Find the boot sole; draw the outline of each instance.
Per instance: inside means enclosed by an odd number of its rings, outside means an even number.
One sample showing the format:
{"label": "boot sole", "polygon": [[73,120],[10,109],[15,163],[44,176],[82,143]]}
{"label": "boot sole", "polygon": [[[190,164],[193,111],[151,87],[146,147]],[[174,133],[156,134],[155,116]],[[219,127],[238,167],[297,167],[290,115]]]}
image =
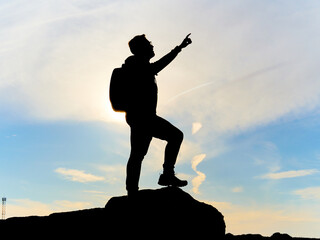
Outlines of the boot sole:
{"label": "boot sole", "polygon": [[188,183],[187,183],[183,185],[178,185],[170,184],[166,184],[158,182],[158,185],[162,186],[173,187],[184,187],[188,185]]}

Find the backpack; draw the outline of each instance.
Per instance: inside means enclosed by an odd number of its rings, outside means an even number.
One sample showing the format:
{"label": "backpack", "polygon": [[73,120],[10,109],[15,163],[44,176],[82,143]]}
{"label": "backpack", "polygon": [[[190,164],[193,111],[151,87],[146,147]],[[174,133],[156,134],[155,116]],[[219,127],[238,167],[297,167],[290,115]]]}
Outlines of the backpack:
{"label": "backpack", "polygon": [[115,68],[112,73],[110,82],[109,93],[109,97],[113,110],[117,112],[126,112],[128,104],[129,95],[128,88],[128,77],[127,75],[124,67],[119,67],[121,68]]}

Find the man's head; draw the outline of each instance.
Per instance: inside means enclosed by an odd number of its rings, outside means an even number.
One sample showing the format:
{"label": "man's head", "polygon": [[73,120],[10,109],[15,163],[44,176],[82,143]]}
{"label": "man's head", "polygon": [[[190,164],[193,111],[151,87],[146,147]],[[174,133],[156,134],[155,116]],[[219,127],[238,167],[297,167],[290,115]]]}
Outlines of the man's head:
{"label": "man's head", "polygon": [[150,41],[147,40],[144,34],[142,35],[138,35],[129,41],[129,46],[130,50],[134,55],[148,58],[149,59],[156,55],[155,54],[153,50],[153,46]]}

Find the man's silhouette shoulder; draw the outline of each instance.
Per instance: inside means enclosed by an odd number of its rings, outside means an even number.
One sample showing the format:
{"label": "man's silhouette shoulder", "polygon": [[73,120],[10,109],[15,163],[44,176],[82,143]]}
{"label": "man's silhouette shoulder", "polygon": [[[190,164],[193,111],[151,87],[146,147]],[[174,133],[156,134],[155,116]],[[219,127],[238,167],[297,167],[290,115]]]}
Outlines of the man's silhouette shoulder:
{"label": "man's silhouette shoulder", "polygon": [[149,62],[144,61],[140,58],[134,55],[130,55],[132,56],[127,57],[124,63],[125,66],[130,67],[137,67],[145,64],[149,64]]}

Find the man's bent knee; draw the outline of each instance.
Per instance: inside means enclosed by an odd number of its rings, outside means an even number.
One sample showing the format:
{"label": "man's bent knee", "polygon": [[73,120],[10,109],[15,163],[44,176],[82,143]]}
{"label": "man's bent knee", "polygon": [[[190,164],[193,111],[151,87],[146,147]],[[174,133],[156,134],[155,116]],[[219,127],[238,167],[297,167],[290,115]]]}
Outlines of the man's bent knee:
{"label": "man's bent knee", "polygon": [[178,132],[178,137],[177,137],[180,142],[182,142],[184,137],[184,135],[182,131],[180,130],[178,130],[179,134]]}
{"label": "man's bent knee", "polygon": [[169,141],[172,140],[170,141],[175,142],[181,144],[183,140],[184,136],[183,132],[181,130],[177,129],[176,130],[174,133],[173,135],[172,133],[172,137],[173,138],[169,139]]}

